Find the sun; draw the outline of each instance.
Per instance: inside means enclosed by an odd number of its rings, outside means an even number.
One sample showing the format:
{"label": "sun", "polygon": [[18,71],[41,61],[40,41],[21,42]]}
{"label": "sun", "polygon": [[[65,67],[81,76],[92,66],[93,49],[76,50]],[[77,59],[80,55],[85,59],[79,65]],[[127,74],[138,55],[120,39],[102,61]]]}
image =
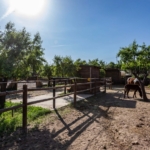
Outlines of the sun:
{"label": "sun", "polygon": [[13,8],[15,12],[19,14],[28,16],[32,17],[33,16],[37,16],[44,10],[45,4],[46,3],[45,0],[10,0],[9,3],[11,8]]}

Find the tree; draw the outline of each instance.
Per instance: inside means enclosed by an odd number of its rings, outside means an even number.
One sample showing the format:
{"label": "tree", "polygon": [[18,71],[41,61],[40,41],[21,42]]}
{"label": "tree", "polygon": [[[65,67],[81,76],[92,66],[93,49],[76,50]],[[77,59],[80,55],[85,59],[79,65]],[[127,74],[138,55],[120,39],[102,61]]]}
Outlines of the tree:
{"label": "tree", "polygon": [[53,66],[48,64],[49,63],[46,63],[43,68],[43,75],[47,77],[49,81],[48,82],[48,86],[50,86],[50,78],[51,80],[53,70]]}
{"label": "tree", "polygon": [[97,59],[89,60],[88,64],[91,65],[100,67],[98,66],[100,66],[98,57]]}
{"label": "tree", "polygon": [[55,69],[54,71],[56,76],[65,77],[70,77],[75,75],[76,73],[76,65],[75,67],[74,62],[71,58],[71,57],[68,56],[64,57],[59,56],[55,56],[53,60],[54,62]]}
{"label": "tree", "polygon": [[117,69],[121,69],[121,61],[117,61],[116,67]]}
{"label": "tree", "polygon": [[106,68],[110,68],[115,69],[116,68],[116,64],[113,62],[111,62],[107,64]]}
{"label": "tree", "polygon": [[74,62],[74,64],[75,65],[77,72],[79,70],[81,65],[86,65],[88,63],[84,60],[81,60],[80,58],[78,59]]}
{"label": "tree", "polygon": [[[4,78],[5,80],[3,81],[7,82],[8,78],[16,78],[16,77],[19,73],[19,69],[20,67],[23,63],[24,54],[25,54],[29,44],[30,44],[30,34],[27,32],[26,31],[24,27],[21,31],[17,31],[14,27],[14,24],[10,22],[6,24],[5,29],[5,30],[0,32],[0,75],[2,78],[2,82]],[[1,96],[0,99],[0,107],[3,108],[5,103],[5,96]],[[8,84],[1,84],[1,92],[5,91],[6,89],[6,85]],[[24,70],[22,67],[22,71]],[[15,87],[17,87],[16,85]]]}
{"label": "tree", "polygon": [[44,49],[42,47],[42,41],[39,33],[36,33],[32,41],[30,33],[27,32],[25,28],[19,31],[16,30],[13,23],[10,22],[6,24],[5,29],[5,30],[0,32],[0,75],[2,75],[8,78],[10,78],[15,77],[15,78],[19,77],[23,77],[28,76],[32,73],[36,73],[38,71],[45,60],[43,57],[44,53]]}
{"label": "tree", "polygon": [[105,61],[101,60],[100,59],[99,64],[102,69],[105,69],[106,65]]}
{"label": "tree", "polygon": [[19,75],[19,71],[21,67],[22,73],[25,69],[26,68],[22,68],[24,63],[24,57],[26,54],[29,48],[30,42],[30,35],[24,28],[20,31],[18,31],[14,28],[14,24],[10,22],[6,24],[5,29],[4,31],[1,31],[0,40],[0,75],[5,77],[10,78],[15,77]]}
{"label": "tree", "polygon": [[[122,64],[122,69],[127,70],[129,70],[139,81],[141,87],[143,98],[144,101],[148,101],[145,90],[144,84],[146,79],[148,75],[148,72],[150,68],[150,46],[146,46],[143,42],[143,44],[144,45],[140,46],[135,42],[137,41],[133,41],[133,42],[130,46],[121,48],[118,53],[117,56],[118,57],[120,57],[120,60]],[[140,74],[143,74],[144,77],[142,82],[140,79]]]}
{"label": "tree", "polygon": [[73,63],[78,66],[82,65],[86,65],[88,63],[84,60],[79,59],[81,58],[78,59]]}
{"label": "tree", "polygon": [[103,68],[101,69],[100,70],[100,76],[101,78],[105,77],[106,73],[106,72]]}
{"label": "tree", "polygon": [[41,72],[41,68],[42,68],[44,62],[45,62],[47,61],[43,58],[44,52],[43,53],[44,49],[42,47],[42,41],[39,33],[36,33],[34,36],[33,41],[31,43],[30,48],[28,52],[26,58],[28,67],[29,65],[31,69],[31,71],[33,76],[39,74]]}
{"label": "tree", "polygon": [[105,68],[106,68],[106,64],[105,61],[101,60],[99,61],[100,69],[100,77],[105,77],[106,73]]}
{"label": "tree", "polygon": [[[5,81],[7,81],[7,79],[13,78],[13,79],[29,77],[28,76],[37,69],[39,69],[42,64],[43,61],[44,63],[44,60],[42,56],[44,53],[43,54],[43,49],[41,46],[42,42],[39,33],[35,34],[35,35],[32,41],[31,36],[29,32],[28,33],[24,27],[22,30],[16,30],[14,25],[12,22],[8,22],[10,23],[7,23],[4,30],[2,31],[0,31],[0,76],[6,79]],[[1,86],[1,91],[6,88],[2,87],[4,85],[5,86],[7,85],[5,84],[4,84],[2,85]],[[5,105],[0,102],[0,105],[3,106]],[[3,98],[5,102],[5,97],[1,97],[2,100]]]}

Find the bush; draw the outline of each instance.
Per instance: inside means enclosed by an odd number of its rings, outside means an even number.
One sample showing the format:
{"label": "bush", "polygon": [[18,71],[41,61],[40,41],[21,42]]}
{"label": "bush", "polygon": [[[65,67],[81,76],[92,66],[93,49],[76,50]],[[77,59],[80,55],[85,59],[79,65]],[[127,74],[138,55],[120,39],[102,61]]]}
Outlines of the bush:
{"label": "bush", "polygon": [[106,73],[104,69],[100,69],[100,76],[101,78],[105,77]]}

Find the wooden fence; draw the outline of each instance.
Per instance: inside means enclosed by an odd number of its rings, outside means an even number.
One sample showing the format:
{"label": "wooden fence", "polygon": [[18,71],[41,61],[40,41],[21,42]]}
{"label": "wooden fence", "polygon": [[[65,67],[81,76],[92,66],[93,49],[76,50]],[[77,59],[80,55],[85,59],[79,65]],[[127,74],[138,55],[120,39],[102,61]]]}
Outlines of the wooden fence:
{"label": "wooden fence", "polygon": [[[93,89],[94,90],[94,94],[95,96],[97,92],[97,88],[103,87],[103,91],[100,91],[105,93],[106,91],[106,80],[105,78],[101,79],[98,79],[100,81],[97,81],[98,80],[96,79],[92,79],[96,81],[92,82],[78,83],[77,83],[75,78],[73,78],[74,82],[73,84],[67,84],[68,79],[66,80],[65,78],[63,81],[64,81],[64,85],[62,86],[55,86],[57,81],[57,79],[53,79],[53,87],[41,88],[28,88],[27,85],[23,85],[23,89],[21,90],[12,91],[0,92],[0,96],[9,95],[18,93],[22,93],[23,97],[23,99],[22,104],[18,104],[17,106],[13,106],[8,108],[0,109],[0,113],[1,113],[12,110],[12,111],[18,108],[22,108],[23,109],[22,122],[22,126],[24,131],[27,131],[27,106],[30,105],[34,104],[51,100],[53,100],[53,109],[55,109],[56,108],[55,103],[56,99],[73,94],[74,94],[74,100],[73,98],[74,108],[76,105],[76,97],[78,93],[82,93],[86,91],[88,91]],[[28,97],[27,99],[28,91],[40,91],[42,90],[52,90],[53,92],[53,97],[45,99],[33,101],[32,102],[28,102]],[[87,85],[85,84],[94,84],[95,86],[91,88],[83,90],[77,91],[77,86],[83,85]],[[64,88],[64,95],[60,95],[56,97],[56,89],[60,89],[58,88]],[[72,86],[74,87],[74,92],[68,93],[66,93],[66,88]],[[16,82],[18,83],[22,83],[23,82]],[[25,82],[23,83],[28,83],[29,82]],[[99,86],[97,86],[98,84],[99,82]],[[2,82],[0,83],[1,85],[2,83]],[[62,79],[61,81],[62,83]]]}

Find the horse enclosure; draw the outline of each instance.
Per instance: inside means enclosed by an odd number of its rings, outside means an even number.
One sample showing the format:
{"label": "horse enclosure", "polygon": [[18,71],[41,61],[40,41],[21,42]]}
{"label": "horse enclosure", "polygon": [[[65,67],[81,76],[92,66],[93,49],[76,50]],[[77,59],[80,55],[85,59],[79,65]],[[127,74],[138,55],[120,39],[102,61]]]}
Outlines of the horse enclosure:
{"label": "horse enclosure", "polygon": [[[26,131],[27,127],[27,106],[30,105],[43,102],[52,100],[53,102],[53,109],[55,109],[55,103],[58,98],[66,96],[73,94],[74,96],[74,106],[76,106],[76,98],[77,94],[89,91],[91,91],[92,94],[96,95],[97,91],[106,93],[106,79],[104,78],[100,79],[96,78],[93,78],[90,82],[85,79],[75,78],[61,79],[59,79],[56,78],[49,81],[53,83],[52,87],[40,88],[28,88],[28,85],[25,84],[30,83],[35,83],[38,81],[33,81],[13,82],[19,84],[19,83],[23,84],[23,85],[22,89],[11,91],[0,92],[0,99],[1,101],[1,97],[8,95],[19,93],[23,94],[22,95],[22,103],[12,107],[0,109],[0,113],[1,113],[12,110],[12,112],[13,114],[13,110],[17,109],[18,108],[22,108],[23,111],[21,112],[23,113],[22,118],[22,126],[24,131]],[[50,98],[37,100],[33,102],[28,102],[28,91],[40,91],[42,90],[52,90],[53,95],[54,96]],[[56,90],[62,88],[64,89],[64,94],[57,96],[56,95]],[[83,85],[91,85],[92,83],[92,87],[90,86],[87,88],[80,90],[77,88]],[[67,87],[73,87],[73,91],[69,93],[65,92],[67,91]],[[79,80],[84,80],[88,82],[81,83],[80,84]],[[59,82],[63,83],[63,85],[56,86]],[[1,82],[0,84],[6,84],[5,82]],[[72,83],[72,84],[69,83],[73,82]],[[42,83],[42,80],[41,81]],[[48,83],[48,80],[47,81]]]}

